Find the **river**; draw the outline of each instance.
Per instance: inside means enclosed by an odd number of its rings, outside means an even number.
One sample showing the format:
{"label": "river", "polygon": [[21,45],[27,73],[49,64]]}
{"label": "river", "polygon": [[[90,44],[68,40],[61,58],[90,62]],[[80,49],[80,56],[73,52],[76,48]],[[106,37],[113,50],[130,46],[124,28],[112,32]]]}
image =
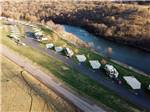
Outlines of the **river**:
{"label": "river", "polygon": [[90,45],[94,48],[99,52],[104,55],[107,55],[107,50],[110,46],[112,49],[112,56],[111,54],[112,59],[114,59],[121,62],[133,67],[150,75],[150,53],[130,46],[124,45],[107,40],[103,38],[97,37],[89,33],[81,28],[77,27],[70,26],[68,25],[64,25],[64,27],[66,31],[71,33],[75,35],[84,41],[90,43]]}

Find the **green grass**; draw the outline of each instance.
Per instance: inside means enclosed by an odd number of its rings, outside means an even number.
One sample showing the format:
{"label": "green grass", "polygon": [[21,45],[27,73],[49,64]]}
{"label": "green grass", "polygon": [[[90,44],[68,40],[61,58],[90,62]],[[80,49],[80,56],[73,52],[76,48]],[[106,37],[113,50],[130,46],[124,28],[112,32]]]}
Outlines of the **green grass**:
{"label": "green grass", "polygon": [[[142,110],[128,102],[124,99],[121,98],[113,92],[107,88],[99,84],[88,77],[75,70],[76,69],[72,68],[58,60],[53,57],[49,57],[47,54],[43,53],[36,49],[34,49],[30,47],[21,46],[17,46],[14,42],[7,37],[6,36],[7,32],[5,33],[3,33],[2,43],[8,46],[8,47],[21,54],[45,68],[49,70],[51,72],[57,77],[80,93],[81,94],[86,95],[96,100],[97,101],[102,103],[106,105],[114,110],[118,112],[139,112]],[[63,70],[61,66],[65,66],[69,68],[69,70]],[[93,57],[94,59],[94,56]]]}

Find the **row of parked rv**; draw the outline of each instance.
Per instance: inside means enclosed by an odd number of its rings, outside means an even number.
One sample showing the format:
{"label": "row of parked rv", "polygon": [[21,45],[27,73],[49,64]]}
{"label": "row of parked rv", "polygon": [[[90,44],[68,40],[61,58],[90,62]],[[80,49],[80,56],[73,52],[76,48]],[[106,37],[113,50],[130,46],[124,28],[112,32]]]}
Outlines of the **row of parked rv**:
{"label": "row of parked rv", "polygon": [[[57,52],[61,52],[64,51],[66,55],[66,56],[71,57],[74,55],[73,51],[71,49],[67,48],[63,48],[60,46],[58,47],[53,45],[55,44],[52,43],[48,43],[50,44],[46,44],[46,48],[50,49],[55,48],[53,49]],[[119,74],[118,72],[112,65],[106,64],[104,68],[106,72],[106,74],[107,74],[112,78],[117,78]],[[33,28],[34,32],[34,38],[38,41],[48,40],[48,38],[44,37],[43,34],[41,30],[35,27]],[[101,63],[97,60],[90,60],[89,62],[92,68],[95,69],[99,69],[101,67]],[[77,60],[80,62],[85,62],[86,60],[86,59],[85,55],[76,55]]]}
{"label": "row of parked rv", "polygon": [[[71,49],[67,48],[58,47],[54,46],[54,44],[52,43],[48,43],[50,44],[46,44],[46,48],[49,49],[55,48],[53,49],[57,52],[62,52],[64,49],[66,56],[71,57],[74,55],[73,51]],[[123,79],[130,85],[132,89],[139,89],[141,88],[141,84],[135,77],[131,76],[124,76]],[[105,71],[108,76],[112,78],[116,78],[114,79],[118,78],[119,74],[115,67],[113,65],[107,64],[106,64],[104,68]],[[101,63],[97,60],[89,60],[89,63],[93,70],[94,69],[100,69],[101,65]],[[76,55],[77,60],[81,63],[86,61],[87,60],[86,56],[82,54],[83,55]]]}
{"label": "row of parked rv", "polygon": [[[46,43],[46,47],[47,49],[51,49],[55,48],[54,49],[57,53],[60,52],[64,51],[65,55],[69,57],[71,57],[75,54],[74,53],[70,48],[66,47],[62,48],[64,47],[58,46],[54,46],[54,44],[52,43],[48,43],[47,45]],[[106,64],[104,67],[104,69],[107,75],[111,78],[117,79],[119,75],[119,73],[116,68],[112,65],[110,64]],[[123,78],[132,89],[139,89],[141,88],[141,84],[135,77],[131,76],[124,76]],[[35,38],[39,41],[48,40],[48,38],[44,37],[42,32],[37,28],[33,28],[34,30],[34,34]],[[92,68],[92,69],[97,70],[95,69],[100,69],[101,65],[101,63],[97,60],[89,60],[89,63]],[[79,55],[76,55],[77,60],[81,63],[85,62],[87,59],[85,55],[83,54]]]}
{"label": "row of parked rv", "polygon": [[[131,86],[132,89],[140,89],[141,88],[141,84],[135,77],[131,76],[124,76],[123,78],[127,83],[130,87]],[[107,64],[104,66],[104,69],[107,75],[111,78],[116,78],[114,79],[118,78],[119,74],[119,73],[113,65]],[[95,69],[99,69],[101,67],[101,63],[97,60],[89,60],[89,62],[92,68]],[[86,59],[85,55],[76,55],[77,60],[80,62],[85,62],[86,60]],[[150,89],[150,84],[149,87]]]}
{"label": "row of parked rv", "polygon": [[21,35],[19,30],[16,25],[9,27],[11,28],[11,32],[9,36],[11,38],[18,44],[26,46],[25,45],[25,43],[21,42],[20,38],[19,38]]}
{"label": "row of parked rv", "polygon": [[[65,56],[71,57],[75,54],[74,53],[71,49],[66,47],[64,48],[60,46],[54,46],[54,44],[52,43],[48,43],[50,44],[46,44],[46,48],[49,49],[55,48],[53,49],[57,52],[60,52],[65,51],[63,52],[67,55]],[[138,81],[135,77],[131,76],[124,76],[123,78],[129,86],[133,89],[141,89],[141,85],[140,81]],[[119,75],[119,73],[116,68],[112,65],[110,64],[106,64],[104,67],[104,69],[107,75],[111,78],[117,79]],[[45,41],[49,39],[45,37],[44,38],[42,31],[39,29],[35,27],[33,28],[34,32],[34,36],[37,41],[42,41],[46,40]],[[89,63],[93,70],[94,69],[100,69],[101,65],[101,63],[97,60],[89,60]],[[77,60],[81,63],[86,61],[87,59],[85,55],[83,54],[81,55],[76,55]],[[148,87],[149,88],[150,90],[150,87]]]}
{"label": "row of parked rv", "polygon": [[[66,56],[71,57],[74,55],[73,51],[71,49],[67,48],[62,48],[61,46],[57,47],[59,46],[54,46],[54,44],[52,43],[48,43],[50,44],[46,44],[46,48],[50,49],[53,48],[55,48],[53,49],[57,52],[61,52],[64,51],[66,55]],[[123,78],[132,89],[139,89],[141,88],[141,84],[135,77],[131,76],[124,76]],[[119,74],[119,73],[116,68],[113,65],[107,64],[104,67],[104,69],[107,75],[112,78],[116,78],[114,79],[118,78]],[[48,40],[48,38],[43,36],[43,34],[41,30],[36,27],[33,27],[34,32],[34,36],[37,41],[44,41]],[[89,60],[89,63],[93,69],[99,69],[101,67],[101,63],[97,60]],[[15,40],[20,41],[19,37],[18,39],[19,33],[19,31],[15,25],[15,28],[12,28],[12,31],[10,36],[14,38]],[[76,55],[77,60],[81,63],[86,61],[86,59],[87,59],[85,55],[81,54],[83,55]],[[150,84],[148,88],[150,91]]]}
{"label": "row of parked rv", "polygon": [[[139,89],[141,88],[141,84],[135,77],[131,76],[124,76],[123,79],[134,89]],[[115,67],[109,64],[106,64],[104,68],[104,71],[105,69],[107,75],[108,75],[112,78],[116,78],[120,75],[119,74]],[[33,26],[33,25],[29,23],[29,24],[23,21],[16,21],[18,22],[20,22],[22,24],[32,26],[34,29],[34,35],[35,37],[38,41],[47,40],[49,39],[45,37],[44,38],[42,32],[37,28]],[[12,25],[11,30],[11,34],[9,36],[15,40],[16,42],[20,42],[20,40],[19,35],[20,35],[19,31],[15,25],[15,29]],[[58,52],[60,52],[64,50],[67,56],[72,57],[74,53],[73,53],[71,49],[67,48],[57,47],[55,47],[55,51]],[[99,69],[101,66],[100,62],[97,60],[90,60],[89,62],[93,69]],[[77,60],[80,62],[85,62],[86,60],[86,59],[85,55],[76,55]],[[17,22],[14,20],[10,18],[0,17],[0,20],[4,19],[5,21],[5,19],[11,22]],[[46,45],[47,48],[52,48],[55,46],[51,43]],[[150,91],[150,84],[147,89]],[[25,45],[24,43],[21,44]]]}
{"label": "row of parked rv", "polygon": [[17,41],[20,41],[20,37],[19,39],[20,33],[16,25],[14,26],[9,27],[11,28],[11,33],[12,34],[8,35]]}
{"label": "row of parked rv", "polygon": [[54,49],[57,53],[60,52],[64,51],[66,55],[66,56],[71,57],[75,54],[74,53],[70,48],[66,47],[62,48],[64,47],[58,46],[54,46],[54,44],[52,43],[48,43],[50,44],[46,44],[46,48],[49,49],[55,48]]}
{"label": "row of parked rv", "polygon": [[[64,48],[60,46],[54,46],[54,44],[52,43],[48,43],[50,44],[46,44],[46,48],[50,49],[55,48],[53,49],[57,52],[60,52],[65,51],[63,52],[67,55],[65,56],[71,57],[75,54],[74,53],[70,48],[66,47]],[[141,84],[135,77],[131,76],[124,76],[123,79],[130,85],[132,89],[139,89],[141,88]],[[105,69],[107,75],[112,78],[116,78],[114,79],[118,78],[119,74],[115,67],[113,65],[107,64],[106,64],[104,68],[104,71]],[[20,37],[19,39],[20,33],[16,25],[15,26],[11,26],[11,32],[10,37],[14,39],[17,43],[21,43],[22,45],[26,45],[25,44],[20,42]],[[39,38],[39,41],[45,40],[49,40],[44,38],[42,33],[39,29],[35,28],[34,29],[34,35],[38,41]],[[89,60],[89,64],[91,65],[92,69],[100,69],[101,65],[101,63],[97,60]],[[81,63],[86,61],[87,60],[86,56],[82,54],[83,55],[76,55],[77,60]],[[150,84],[148,88],[150,91]]]}
{"label": "row of parked rv", "polygon": [[[140,89],[141,88],[141,84],[135,77],[131,76],[125,76],[123,77],[126,82],[130,85],[132,89]],[[118,78],[119,74],[119,73],[113,65],[107,64],[104,66],[104,69],[107,75],[112,78],[116,78],[114,79]],[[99,69],[101,67],[101,63],[97,60],[89,60],[89,62],[92,68],[95,69]],[[77,60],[80,62],[85,62],[86,60],[86,59],[85,55],[76,55]]]}

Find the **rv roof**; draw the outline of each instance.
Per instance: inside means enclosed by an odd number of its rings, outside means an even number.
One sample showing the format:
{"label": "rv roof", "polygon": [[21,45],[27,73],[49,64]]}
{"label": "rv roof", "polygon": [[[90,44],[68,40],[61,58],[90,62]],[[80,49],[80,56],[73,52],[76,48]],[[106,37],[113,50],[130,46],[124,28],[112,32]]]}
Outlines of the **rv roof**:
{"label": "rv roof", "polygon": [[55,47],[55,51],[57,52],[61,52],[63,49],[61,46],[59,47]]}
{"label": "rv roof", "polygon": [[77,58],[79,62],[85,62],[86,60],[86,59],[85,55],[76,55]]}
{"label": "rv roof", "polygon": [[99,69],[101,65],[99,61],[97,60],[91,60],[89,61],[91,66],[92,66],[93,69]]}
{"label": "rv roof", "polygon": [[141,84],[135,77],[131,76],[125,76],[123,77],[128,84],[133,88],[131,89],[140,89],[141,88]]}

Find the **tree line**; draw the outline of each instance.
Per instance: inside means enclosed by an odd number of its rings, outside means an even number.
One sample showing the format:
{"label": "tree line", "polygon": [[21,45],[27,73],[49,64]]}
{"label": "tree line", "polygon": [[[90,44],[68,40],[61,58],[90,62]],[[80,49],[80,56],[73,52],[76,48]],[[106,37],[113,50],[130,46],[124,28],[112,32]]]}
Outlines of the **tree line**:
{"label": "tree line", "polygon": [[73,25],[82,27],[86,29],[88,31],[96,35],[115,41],[120,42],[138,47],[145,49],[150,50],[150,31],[149,33],[150,25],[150,15],[148,6],[142,5],[142,6],[135,4],[112,3],[110,2],[86,2],[88,1],[82,2],[61,2],[63,1],[50,2],[46,1],[46,2],[35,1],[33,2],[4,2],[2,6],[2,16],[25,20],[35,22],[40,22],[44,24],[47,23],[52,20],[53,21],[57,23]]}

